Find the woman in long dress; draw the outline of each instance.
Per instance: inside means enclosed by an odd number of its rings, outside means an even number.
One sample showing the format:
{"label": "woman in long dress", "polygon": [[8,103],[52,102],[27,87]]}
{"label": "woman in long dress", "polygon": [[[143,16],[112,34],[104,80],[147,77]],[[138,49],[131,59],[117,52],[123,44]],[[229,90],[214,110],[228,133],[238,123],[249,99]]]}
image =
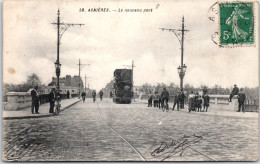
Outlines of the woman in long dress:
{"label": "woman in long dress", "polygon": [[193,110],[194,106],[195,99],[195,95],[194,94],[192,90],[188,97],[189,106],[188,111],[189,109],[189,112]]}

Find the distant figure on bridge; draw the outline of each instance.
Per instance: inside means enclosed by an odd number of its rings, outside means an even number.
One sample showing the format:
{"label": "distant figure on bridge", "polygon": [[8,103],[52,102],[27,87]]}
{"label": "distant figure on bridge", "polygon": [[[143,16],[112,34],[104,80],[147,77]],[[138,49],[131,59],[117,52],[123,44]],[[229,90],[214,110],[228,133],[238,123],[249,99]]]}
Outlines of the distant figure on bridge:
{"label": "distant figure on bridge", "polygon": [[86,95],[86,93],[84,91],[81,93],[81,96],[84,104],[85,101]]}
{"label": "distant figure on bridge", "polygon": [[113,94],[111,90],[110,93],[110,98],[113,98]]}
{"label": "distant figure on bridge", "polygon": [[232,98],[234,95],[238,95],[239,91],[239,89],[236,84],[235,84],[233,89],[230,95],[229,102],[233,101],[232,100]]}
{"label": "distant figure on bridge", "polygon": [[208,91],[206,85],[203,89],[203,95],[206,95]]}
{"label": "distant figure on bridge", "polygon": [[159,99],[160,97],[157,91],[155,93],[153,103],[154,101],[154,107],[159,107],[160,106],[159,103]]}
{"label": "distant figure on bridge", "polygon": [[179,108],[180,96],[180,92],[179,92],[175,95],[174,99],[174,103],[172,111],[173,110],[174,110],[177,103],[177,109],[179,112]]}
{"label": "distant figure on bridge", "polygon": [[194,110],[195,108],[195,96],[192,90],[188,97],[189,106],[188,111],[189,109],[189,112]]}
{"label": "distant figure on bridge", "polygon": [[184,109],[184,101],[186,96],[185,95],[182,89],[181,88],[181,93],[179,95],[179,101],[180,109]]}
{"label": "distant figure on bridge", "polygon": [[67,94],[67,99],[71,98],[70,97],[70,93],[68,89]]}
{"label": "distant figure on bridge", "polygon": [[245,110],[244,103],[246,98],[246,94],[244,92],[242,88],[241,88],[239,93],[238,94],[238,104],[239,102],[238,111],[236,112],[240,112],[241,111],[241,107],[243,112],[245,112]]}
{"label": "distant figure on bridge", "polygon": [[133,101],[135,101],[134,92],[133,90],[131,93],[131,94]]}
{"label": "distant figure on bridge", "polygon": [[148,107],[152,107],[152,102],[154,97],[153,94],[149,94],[148,101]]}
{"label": "distant figure on bridge", "polygon": [[206,113],[207,111],[209,106],[210,98],[207,93],[206,94],[202,96],[202,97],[204,101],[203,108],[203,112],[206,108]]}
{"label": "distant figure on bridge", "polygon": [[195,95],[194,104],[194,111],[195,109],[195,112],[198,107],[198,102],[199,94],[198,91]]}
{"label": "distant figure on bridge", "polygon": [[196,100],[197,111],[200,112],[201,112],[203,100],[201,97],[201,95],[198,95],[198,96]]}
{"label": "distant figure on bridge", "polygon": [[93,103],[96,101],[96,91],[94,90],[92,91]]}
{"label": "distant figure on bridge", "polygon": [[52,88],[52,89],[48,96],[50,104],[50,106],[49,113],[53,113],[54,112],[55,100],[55,88]]}
{"label": "distant figure on bridge", "polygon": [[99,93],[100,99],[102,102],[103,92],[101,89]]}
{"label": "distant figure on bridge", "polygon": [[161,95],[159,95],[159,99],[158,104],[159,110],[162,106],[162,104]]}
{"label": "distant figure on bridge", "polygon": [[[31,110],[32,114],[37,113],[35,114],[39,114],[38,109],[39,111],[39,95],[37,91],[38,90],[38,86],[35,86],[31,91],[32,103]],[[35,108],[35,112],[34,110]]]}
{"label": "distant figure on bridge", "polygon": [[[166,89],[167,88],[163,88],[163,90],[161,94],[161,102],[162,100],[161,104],[164,105],[164,101],[165,103],[165,100],[168,105],[169,93]],[[162,107],[163,109],[163,106]]]}

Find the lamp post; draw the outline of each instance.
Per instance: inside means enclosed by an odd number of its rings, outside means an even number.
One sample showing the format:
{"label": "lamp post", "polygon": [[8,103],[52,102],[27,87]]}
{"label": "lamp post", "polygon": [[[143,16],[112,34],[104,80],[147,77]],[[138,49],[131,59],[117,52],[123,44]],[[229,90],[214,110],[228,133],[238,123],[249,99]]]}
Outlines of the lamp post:
{"label": "lamp post", "polygon": [[184,78],[187,66],[185,64],[181,66],[180,66],[177,68],[178,70],[179,75],[180,79],[180,89],[183,90],[183,78]]}
{"label": "lamp post", "polygon": [[59,58],[60,48],[60,44],[61,44],[60,42],[62,37],[64,33],[69,27],[80,26],[80,27],[84,25],[85,24],[78,24],[66,23],[60,22],[60,11],[58,8],[57,17],[57,22],[51,23],[52,24],[56,26],[57,26],[57,59],[55,63],[53,64],[55,64],[57,80],[57,89],[59,93],[60,89],[59,81],[60,73],[60,68],[61,66]]}
{"label": "lamp post", "polygon": [[56,71],[57,81],[57,89],[59,93],[60,87],[59,83],[60,71],[61,65],[58,60],[57,58],[57,61],[53,64],[55,64]]}
{"label": "lamp post", "polygon": [[158,28],[162,30],[162,31],[166,30],[170,32],[173,32],[179,41],[181,45],[181,66],[177,67],[179,75],[180,79],[180,89],[183,90],[183,78],[184,78],[187,66],[183,65],[184,48],[184,32],[185,32],[189,31],[185,29],[184,26],[184,17],[183,15],[182,22],[182,28],[180,29],[172,29],[162,28]]}

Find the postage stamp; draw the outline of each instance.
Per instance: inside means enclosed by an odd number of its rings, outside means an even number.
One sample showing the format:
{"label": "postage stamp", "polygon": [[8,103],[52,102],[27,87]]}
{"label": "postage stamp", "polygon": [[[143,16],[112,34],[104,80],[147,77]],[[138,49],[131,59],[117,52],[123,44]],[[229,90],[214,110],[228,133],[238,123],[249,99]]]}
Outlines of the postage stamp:
{"label": "postage stamp", "polygon": [[220,46],[234,46],[243,45],[247,46],[254,45],[255,41],[254,26],[254,2],[244,2],[238,1],[236,2],[225,2],[219,3],[219,32],[220,36],[219,40]]}

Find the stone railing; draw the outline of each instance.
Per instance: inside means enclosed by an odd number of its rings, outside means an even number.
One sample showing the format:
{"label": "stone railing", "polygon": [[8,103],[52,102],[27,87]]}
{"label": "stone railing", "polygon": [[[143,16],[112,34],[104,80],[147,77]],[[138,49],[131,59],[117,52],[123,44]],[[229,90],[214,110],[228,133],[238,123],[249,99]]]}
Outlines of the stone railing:
{"label": "stone railing", "polygon": [[[3,105],[3,109],[7,111],[12,111],[21,109],[25,108],[30,107],[32,103],[32,99],[31,94],[30,92],[9,92],[6,94],[7,100],[7,102],[4,102]],[[40,94],[39,96],[39,100],[40,104],[48,103],[49,101],[48,94]],[[66,94],[62,94],[62,99],[66,99],[67,98]],[[79,95],[77,94],[72,94],[71,97],[76,97]]]}
{"label": "stone railing", "polygon": [[232,99],[232,102],[229,102],[229,95],[209,95],[210,99],[210,103],[212,104],[219,105],[227,106],[230,110],[235,111],[239,110],[238,109],[238,102],[237,95],[234,95]]}
{"label": "stone railing", "polygon": [[9,92],[6,94],[7,100],[8,101],[4,103],[4,110],[16,110],[28,107],[31,105],[31,94],[28,92]]}

